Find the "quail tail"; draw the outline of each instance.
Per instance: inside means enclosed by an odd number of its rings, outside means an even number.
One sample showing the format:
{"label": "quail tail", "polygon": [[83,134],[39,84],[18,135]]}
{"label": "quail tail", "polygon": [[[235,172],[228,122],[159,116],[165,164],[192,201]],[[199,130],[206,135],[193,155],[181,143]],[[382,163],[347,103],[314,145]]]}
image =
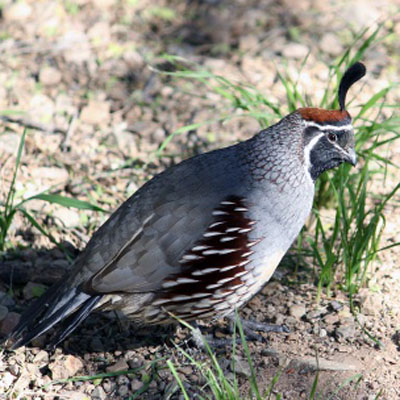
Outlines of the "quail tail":
{"label": "quail tail", "polygon": [[22,315],[20,321],[8,337],[7,342],[11,344],[11,349],[15,349],[28,343],[32,340],[46,332],[62,320],[63,322],[49,343],[52,347],[56,345],[72,332],[87,316],[100,300],[102,295],[92,296],[81,291],[77,288],[73,287],[63,288],[62,281],[56,284],[30,306]]}

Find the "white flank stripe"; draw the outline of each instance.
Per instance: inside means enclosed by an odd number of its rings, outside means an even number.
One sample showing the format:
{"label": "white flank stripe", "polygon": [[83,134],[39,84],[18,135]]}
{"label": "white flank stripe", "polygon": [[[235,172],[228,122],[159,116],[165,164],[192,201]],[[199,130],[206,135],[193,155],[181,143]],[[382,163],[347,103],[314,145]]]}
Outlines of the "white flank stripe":
{"label": "white flank stripe", "polygon": [[229,306],[230,305],[225,302],[221,302],[221,303],[214,306],[214,309],[219,310],[223,310],[228,308]]}
{"label": "white flank stripe", "polygon": [[201,259],[202,257],[198,255],[191,254],[187,254],[182,257],[182,261],[189,261]]}
{"label": "white flank stripe", "polygon": [[230,233],[240,231],[241,228],[237,227],[232,227],[225,230],[226,233]]}
{"label": "white flank stripe", "polygon": [[226,249],[216,250],[212,249],[210,250],[206,250],[202,252],[202,255],[208,256],[209,255],[217,255],[215,254],[222,255],[229,254],[234,252],[238,250],[236,249]]}
{"label": "white flank stripe", "polygon": [[235,276],[231,277],[230,277],[222,279],[218,281],[219,284],[223,284],[235,279],[237,277]]}
{"label": "white flank stripe", "polygon": [[191,299],[191,296],[183,295],[178,295],[173,297],[172,296],[171,301],[186,301]]}
{"label": "white flank stripe", "polygon": [[207,308],[209,307],[211,303],[210,304],[210,299],[204,299],[195,303],[193,307],[196,308]]}
{"label": "white flank stripe", "polygon": [[190,278],[182,277],[177,279],[177,282],[181,284],[184,283],[195,283],[200,281],[195,279]]}
{"label": "white flank stripe", "polygon": [[222,224],[224,224],[224,222],[222,221],[218,221],[216,222],[215,222],[209,225],[209,228],[213,228]]}
{"label": "white flank stripe", "polygon": [[245,271],[247,270],[243,271],[242,271],[238,273],[233,277],[236,278],[237,278],[242,276],[248,273],[250,271]]}
{"label": "white flank stripe", "polygon": [[226,297],[231,294],[231,291],[226,291],[222,292],[221,290],[217,290],[213,295],[214,298],[219,299]]}
{"label": "white flank stripe", "polygon": [[208,231],[204,233],[203,236],[205,237],[209,237],[218,236],[224,234],[221,232],[212,231]]}
{"label": "white flank stripe", "polygon": [[220,250],[210,249],[211,250],[206,250],[202,252],[202,255],[206,256],[211,255],[220,254]]}
{"label": "white flank stripe", "polygon": [[224,250],[220,250],[220,254],[229,254],[237,251],[240,249],[222,249]]}
{"label": "white flank stripe", "polygon": [[170,299],[160,299],[155,301],[151,304],[154,305],[160,305],[170,302]]}
{"label": "white flank stripe", "polygon": [[209,246],[203,245],[198,245],[200,246],[196,246],[192,248],[192,251],[201,251],[206,249],[210,247]]}
{"label": "white flank stripe", "polygon": [[223,211],[219,210],[216,210],[212,212],[212,215],[215,216],[228,215],[228,212]]}
{"label": "white flank stripe", "polygon": [[235,295],[240,296],[247,293],[248,289],[248,288],[249,287],[245,286],[241,288],[240,287],[237,291],[236,289]]}
{"label": "white flank stripe", "polygon": [[214,304],[220,302],[220,299],[219,299],[214,296],[212,296],[214,297],[210,299],[210,304]]}
{"label": "white flank stripe", "polygon": [[206,290],[207,288],[208,290],[218,288],[222,286],[222,284],[220,283],[216,283],[218,284],[213,284],[206,286]]}
{"label": "white flank stripe", "polygon": [[235,203],[231,201],[223,201],[219,204],[224,205],[234,205]]}
{"label": "white flank stripe", "polygon": [[178,285],[180,284],[176,281],[165,281],[162,285],[163,288],[170,288]]}
{"label": "white flank stripe", "polygon": [[203,312],[202,314],[202,318],[206,318],[214,316],[214,312],[212,311],[210,312]]}
{"label": "white flank stripe", "polygon": [[206,268],[202,270],[196,270],[191,273],[192,276],[200,276],[215,272],[219,270],[219,268]]}
{"label": "white flank stripe", "polygon": [[238,207],[234,208],[234,211],[243,212],[249,211],[248,210],[248,209],[244,207]]}
{"label": "white flank stripe", "polygon": [[[240,283],[233,286],[230,286],[229,288],[232,292],[234,291],[236,296],[237,293],[237,290],[240,288],[242,288],[241,290],[243,290],[242,285],[243,286],[246,284],[244,283]],[[246,289],[247,291],[247,287],[243,288]]]}
{"label": "white flank stripe", "polygon": [[196,293],[192,295],[192,298],[200,298],[212,296],[211,295],[210,293]]}
{"label": "white flank stripe", "polygon": [[231,241],[237,239],[237,237],[227,236],[220,238],[220,242],[226,242]]}
{"label": "white flank stripe", "polygon": [[238,265],[230,265],[225,267],[224,267],[219,270],[222,272],[228,271],[234,268],[238,267]]}
{"label": "white flank stripe", "polygon": [[[194,314],[199,314],[204,312],[204,310],[202,309],[198,309],[200,310],[191,310],[191,312],[189,313]],[[208,309],[208,307],[205,308]]]}
{"label": "white flank stripe", "polygon": [[242,228],[244,229],[240,229],[239,232],[240,233],[246,233],[251,231],[253,229],[251,228]]}
{"label": "white flank stripe", "polygon": [[246,258],[255,252],[251,251],[248,251],[250,252],[243,253],[241,257],[244,258]]}

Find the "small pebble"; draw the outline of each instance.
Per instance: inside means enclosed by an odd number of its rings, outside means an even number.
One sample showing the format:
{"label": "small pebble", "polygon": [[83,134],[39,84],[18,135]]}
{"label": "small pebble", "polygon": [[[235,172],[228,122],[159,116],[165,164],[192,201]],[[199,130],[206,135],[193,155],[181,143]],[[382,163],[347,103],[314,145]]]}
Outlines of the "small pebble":
{"label": "small pebble", "polygon": [[49,364],[49,368],[52,373],[52,378],[56,380],[59,379],[66,379],[76,374],[79,370],[83,368],[83,364],[81,360],[74,356],[70,355],[66,355]]}
{"label": "small pebble", "polygon": [[51,86],[59,84],[62,78],[62,74],[61,73],[58,69],[51,67],[45,67],[40,70],[39,77],[39,79],[42,84],[46,86]]}
{"label": "small pebble", "polygon": [[15,378],[10,372],[7,371],[3,373],[2,376],[0,383],[0,389],[3,390],[3,393],[10,387],[13,382]]}
{"label": "small pebble", "polygon": [[117,384],[120,385],[126,385],[130,383],[129,378],[125,375],[121,375],[117,377]]}
{"label": "small pebble", "polygon": [[18,323],[20,319],[21,315],[17,313],[13,312],[9,312],[1,322],[0,325],[0,334],[4,335],[5,336],[9,334]]}
{"label": "small pebble", "polygon": [[344,324],[336,328],[335,332],[336,336],[337,337],[343,339],[351,339],[355,337],[356,331],[355,325],[350,323],[348,324]]}
{"label": "small pebble", "polygon": [[108,397],[107,396],[105,392],[101,386],[96,386],[94,390],[91,393],[91,399],[94,400],[104,400]]}
{"label": "small pebble", "polygon": [[129,368],[129,366],[125,360],[121,359],[116,362],[116,363],[109,366],[106,369],[107,372],[116,372],[126,370],[130,369]]}
{"label": "small pebble", "polygon": [[133,379],[131,382],[130,387],[131,385],[131,390],[134,392],[139,390],[143,385],[143,384],[140,380],[136,379]]}
{"label": "small pebble", "polygon": [[322,338],[323,338],[327,336],[327,331],[325,329],[321,328],[319,332],[319,337]]}
{"label": "small pebble", "polygon": [[123,385],[118,388],[118,394],[121,396],[125,396],[127,395],[129,391],[129,387],[127,385]]}
{"label": "small pebble", "polygon": [[250,367],[247,361],[241,358],[236,356],[235,358],[234,369],[237,374],[242,376],[248,378],[251,376],[251,372]]}
{"label": "small pebble", "polygon": [[2,305],[0,305],[0,321],[1,321],[7,316],[8,312],[8,308],[6,306]]}
{"label": "small pebble", "polygon": [[334,311],[338,311],[342,309],[343,308],[343,304],[340,303],[334,300],[330,302],[330,305]]}
{"label": "small pebble", "polygon": [[292,306],[291,306],[289,310],[289,314],[297,319],[301,319],[305,314],[306,313],[306,309],[304,305],[296,304]]}
{"label": "small pebble", "polygon": [[[2,291],[0,291],[0,304],[5,306],[7,307],[14,306],[15,304],[15,300],[10,296],[6,293]],[[0,145],[1,147],[1,143]]]}
{"label": "small pebble", "polygon": [[102,386],[105,392],[107,393],[111,392],[112,389],[114,385],[113,382],[112,382],[108,379],[104,379],[102,383]]}

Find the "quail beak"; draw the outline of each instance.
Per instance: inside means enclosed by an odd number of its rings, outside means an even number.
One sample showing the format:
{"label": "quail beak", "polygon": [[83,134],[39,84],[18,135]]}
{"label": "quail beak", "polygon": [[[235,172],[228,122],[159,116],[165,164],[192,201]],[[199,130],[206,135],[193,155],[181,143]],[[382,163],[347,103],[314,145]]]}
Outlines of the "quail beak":
{"label": "quail beak", "polygon": [[357,157],[356,153],[354,149],[351,148],[347,150],[347,158],[346,156],[345,161],[349,163],[353,166],[356,166],[357,162]]}

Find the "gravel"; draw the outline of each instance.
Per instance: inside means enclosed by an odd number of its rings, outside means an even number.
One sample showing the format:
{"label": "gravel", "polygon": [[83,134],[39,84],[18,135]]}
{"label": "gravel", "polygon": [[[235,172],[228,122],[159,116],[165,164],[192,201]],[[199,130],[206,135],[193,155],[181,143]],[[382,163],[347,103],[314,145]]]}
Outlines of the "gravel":
{"label": "gravel", "polygon": [[[215,121],[218,116],[232,114],[231,105],[202,84],[155,73],[156,68],[168,70],[171,66],[159,55],[173,53],[228,79],[253,85],[273,103],[287,104],[286,92],[276,72],[289,73],[301,93],[310,97],[310,104],[321,98],[327,85],[328,66],[347,49],[353,25],[375,27],[375,21],[386,21],[382,34],[389,36],[363,56],[371,74],[351,105],[356,108],[373,94],[398,79],[399,67],[393,55],[398,54],[400,29],[393,3],[362,0],[350,13],[347,2],[315,2],[303,0],[297,2],[221,1],[214,2],[81,0],[75,4],[50,0],[45,3],[29,1],[5,1],[2,10],[2,65],[0,73],[0,102],[2,110],[22,112],[25,119],[48,128],[44,130],[29,129],[17,180],[17,193],[29,196],[47,189],[66,196],[86,200],[111,211],[152,176],[166,167],[192,155],[248,138],[260,127],[254,119],[242,116],[243,111],[234,111],[233,118],[224,122]],[[265,392],[278,371],[282,372],[274,390],[286,400],[308,398],[318,369],[318,397],[326,398],[358,372],[364,374],[361,383],[345,385],[336,397],[341,400],[375,398],[381,390],[383,399],[393,400],[400,398],[399,339],[397,329],[400,312],[400,276],[398,272],[398,249],[379,253],[380,260],[369,277],[369,286],[353,299],[360,311],[357,320],[385,345],[380,349],[365,335],[349,310],[349,300],[334,288],[329,298],[322,292],[320,304],[315,305],[316,291],[310,273],[293,275],[293,259],[241,312],[246,318],[290,326],[291,334],[263,334],[267,343],[248,343],[261,392]],[[48,335],[35,339],[32,345],[13,352],[3,351],[0,355],[0,392],[11,398],[125,399],[145,387],[142,399],[183,399],[177,383],[163,360],[172,360],[192,399],[204,388],[204,378],[173,345],[178,344],[200,363],[209,363],[207,355],[192,345],[189,332],[186,328],[140,327],[120,321],[112,314],[94,313],[54,351],[47,350]],[[22,312],[39,293],[64,274],[97,227],[108,217],[104,214],[65,208],[39,201],[24,204],[43,228],[68,249],[69,258],[20,214],[16,214],[10,227],[8,247],[0,262],[0,334],[5,336],[17,322]],[[5,199],[14,170],[15,156],[24,127],[20,123],[3,121],[0,139],[0,161],[3,183],[0,187],[0,198]],[[388,234],[383,236],[384,245],[392,244],[400,235],[398,203],[390,203],[384,208]],[[244,397],[248,395],[250,369],[240,344],[235,355],[239,387]],[[166,138],[184,125],[205,122],[197,130],[174,136],[162,157],[154,157],[155,152]],[[232,378],[232,350],[228,347],[215,350],[228,378]],[[227,338],[224,322],[218,321],[204,326],[212,336]],[[70,378],[77,375],[95,376],[100,373],[110,374],[106,378],[55,384],[53,380]],[[386,155],[398,166],[400,150],[392,146]],[[398,183],[398,172],[389,170],[386,182]],[[396,92],[385,100],[390,104],[399,104],[400,94]],[[136,370],[126,375],[117,374],[127,369]],[[168,7],[176,14],[168,20]],[[312,270],[311,259],[306,270]]]}

